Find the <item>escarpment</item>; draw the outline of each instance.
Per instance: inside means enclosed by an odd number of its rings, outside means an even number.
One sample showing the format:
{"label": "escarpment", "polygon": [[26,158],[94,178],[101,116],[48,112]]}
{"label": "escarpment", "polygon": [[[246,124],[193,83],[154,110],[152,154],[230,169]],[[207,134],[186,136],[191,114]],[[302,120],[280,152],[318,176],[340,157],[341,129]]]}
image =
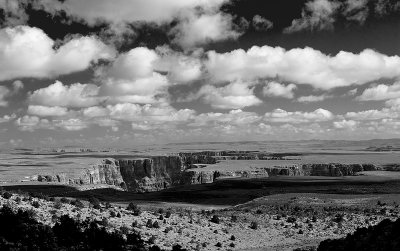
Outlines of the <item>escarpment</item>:
{"label": "escarpment", "polygon": [[[110,158],[102,160],[99,164],[93,165],[83,171],[76,177],[70,177],[66,174],[62,173],[55,175],[39,175],[33,178],[38,181],[57,182],[65,184],[90,185],[106,184],[108,185],[117,186],[129,191],[140,192],[152,192],[182,185],[186,185],[212,183],[218,179],[231,178],[263,178],[275,176],[322,176],[337,177],[358,175],[359,172],[368,171],[387,170],[396,171],[400,169],[398,164],[387,165],[359,164],[326,163],[320,164],[316,163],[308,164],[301,163],[288,165],[283,163],[276,165],[275,161],[273,166],[259,167],[252,167],[244,166],[242,170],[238,170],[232,171],[228,169],[222,170],[216,165],[211,168],[207,165],[215,164],[226,159],[231,160],[249,159],[254,160],[291,160],[293,164],[297,162],[292,157],[277,155],[268,155],[264,153],[240,151],[236,152],[232,151],[204,151],[192,153],[188,152],[167,156],[159,156],[139,157],[116,159]],[[268,165],[269,162],[260,162]]]}

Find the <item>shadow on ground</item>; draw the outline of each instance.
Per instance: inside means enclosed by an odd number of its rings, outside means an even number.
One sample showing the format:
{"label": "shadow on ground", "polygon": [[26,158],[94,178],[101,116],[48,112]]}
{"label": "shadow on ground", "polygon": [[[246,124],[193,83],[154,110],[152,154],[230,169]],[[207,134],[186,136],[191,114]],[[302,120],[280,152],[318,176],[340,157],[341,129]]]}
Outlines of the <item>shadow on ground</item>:
{"label": "shadow on ground", "polygon": [[235,205],[247,202],[256,198],[275,194],[298,193],[348,194],[400,194],[400,180],[385,180],[366,178],[320,178],[316,179],[312,178],[269,178],[267,179],[239,179],[221,180],[211,184],[182,186],[151,193],[137,193],[120,191],[109,188],[97,189],[85,191],[80,191],[72,187],[59,185],[23,185],[7,186],[3,188],[7,190],[42,193],[49,196],[78,198],[83,199],[94,197],[104,201],[115,202],[140,201],[147,202],[151,201],[158,202],[176,202],[209,205]]}

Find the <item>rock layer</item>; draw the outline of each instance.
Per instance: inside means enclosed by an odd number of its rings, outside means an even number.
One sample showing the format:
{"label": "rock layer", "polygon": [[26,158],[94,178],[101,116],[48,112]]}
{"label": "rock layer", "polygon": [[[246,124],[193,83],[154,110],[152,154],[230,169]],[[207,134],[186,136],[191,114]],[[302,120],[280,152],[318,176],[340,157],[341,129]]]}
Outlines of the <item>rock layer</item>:
{"label": "rock layer", "polygon": [[[214,164],[225,157],[231,159],[252,159],[269,158],[266,154],[250,152],[223,152],[204,151],[206,152],[186,153],[180,153],[176,155],[166,156],[154,156],[143,158],[121,159],[113,159],[111,158],[103,160],[98,165],[94,165],[87,169],[76,179],[68,179],[67,174],[37,176],[36,180],[41,181],[86,185],[91,184],[105,184],[117,186],[129,191],[140,192],[148,192],[157,191],[176,186],[185,185],[211,183],[219,178],[230,177],[261,178],[273,176],[327,176],[336,177],[357,175],[358,172],[366,171],[387,170],[399,170],[399,165],[389,165],[379,166],[372,164],[342,164],[338,163],[318,164],[302,164],[286,166],[278,166],[258,168],[252,170],[234,171],[205,170],[199,168],[210,164]],[[273,156],[273,158],[286,158],[283,156]]]}

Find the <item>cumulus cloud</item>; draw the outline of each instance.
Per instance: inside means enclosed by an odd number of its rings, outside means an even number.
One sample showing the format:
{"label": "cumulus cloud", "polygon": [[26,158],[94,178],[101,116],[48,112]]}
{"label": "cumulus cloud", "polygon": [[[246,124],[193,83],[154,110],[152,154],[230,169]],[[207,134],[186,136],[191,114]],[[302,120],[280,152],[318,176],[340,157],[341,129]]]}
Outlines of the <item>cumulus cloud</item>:
{"label": "cumulus cloud", "polygon": [[379,84],[369,88],[365,89],[361,95],[357,97],[358,100],[365,101],[369,101],[374,100],[374,101],[391,99],[400,98],[400,82],[397,82],[392,85]]}
{"label": "cumulus cloud", "polygon": [[171,21],[183,12],[191,11],[196,8],[209,9],[215,9],[220,7],[227,0],[187,0],[183,1],[179,0],[148,0],[144,1],[140,0],[117,0],[113,1],[103,0],[87,0],[83,1],[79,0],[70,0],[59,3],[54,1],[42,0],[41,4],[47,11],[52,12],[63,10],[67,12],[68,14],[85,20],[90,24],[95,24],[100,20],[113,23],[130,22],[135,22],[140,21],[162,23]]}
{"label": "cumulus cloud", "polygon": [[68,114],[68,109],[64,107],[55,106],[51,107],[46,106],[34,105],[29,105],[28,108],[27,113],[30,115],[35,115],[41,117],[56,116],[54,117],[60,116],[64,116]]}
{"label": "cumulus cloud", "polygon": [[309,103],[322,101],[328,98],[331,98],[332,96],[324,94],[322,95],[317,95],[319,96],[314,95],[302,96],[297,99],[298,102],[305,103]]}
{"label": "cumulus cloud", "polygon": [[284,85],[277,82],[273,82],[274,81],[267,83],[267,84],[263,89],[263,94],[266,96],[273,97],[281,97],[289,99],[292,99],[294,96],[294,90],[297,89],[297,86],[293,84]]}
{"label": "cumulus cloud", "polygon": [[358,54],[342,51],[334,56],[326,55],[321,52],[308,47],[301,49],[299,48],[288,50],[278,47],[263,46],[263,47],[254,46],[248,50],[239,49],[224,53],[218,53],[212,50],[206,54],[208,58],[205,62],[205,68],[212,79],[216,81],[253,80],[263,78],[276,78],[283,81],[287,81],[302,84],[308,84],[316,88],[328,90],[337,87],[355,85],[360,85],[383,78],[398,78],[400,75],[400,56],[388,56],[369,49],[364,50]]}
{"label": "cumulus cloud", "polygon": [[36,116],[31,116],[25,115],[25,116],[17,118],[15,122],[15,123],[19,128],[20,130],[25,131],[33,131],[39,129],[53,129],[53,127],[50,122],[50,121],[46,119],[42,119]]}
{"label": "cumulus cloud", "polygon": [[6,99],[10,94],[10,90],[6,87],[4,86],[0,86],[0,108],[1,106],[5,107],[3,106],[8,106],[8,101],[6,101]]}
{"label": "cumulus cloud", "polygon": [[194,121],[188,125],[194,127],[201,127],[205,126],[207,127],[212,127],[221,126],[226,128],[232,126],[243,126],[252,124],[261,120],[261,116],[256,113],[252,112],[246,112],[237,108],[236,110],[232,110],[226,113],[211,112],[207,113],[203,113],[198,115],[194,117]]}
{"label": "cumulus cloud", "polygon": [[172,30],[171,30],[170,34],[174,36],[173,42],[179,45],[184,48],[188,49],[209,43],[238,38],[241,34],[234,26],[232,20],[232,16],[230,15],[219,12],[217,13],[207,13],[198,15],[193,13],[186,17]]}
{"label": "cumulus cloud", "polygon": [[4,115],[1,117],[0,118],[0,123],[5,123],[10,121],[16,118],[16,114],[12,114],[10,115]]}
{"label": "cumulus cloud", "polygon": [[12,28],[0,29],[0,80],[7,80],[17,78],[25,78],[29,77],[40,78],[48,78],[80,71],[87,69],[92,62],[96,62],[101,59],[111,59],[114,55],[114,50],[101,42],[94,37],[77,37],[63,44],[56,51],[54,48],[55,42],[44,33],[41,29],[25,26],[19,26]]}
{"label": "cumulus cloud", "polygon": [[356,121],[374,120],[378,120],[392,118],[399,118],[399,111],[395,109],[385,108],[384,108],[380,110],[372,109],[374,110],[370,110],[355,112],[348,112],[345,114],[345,118],[348,119]]}
{"label": "cumulus cloud", "polygon": [[255,96],[254,91],[254,87],[250,87],[246,84],[241,82],[235,82],[227,85],[223,87],[217,87],[210,85],[206,85],[202,87],[196,95],[197,96],[202,98],[205,103],[210,104],[213,108],[220,109],[235,109],[258,105],[262,103],[260,99]]}
{"label": "cumulus cloud", "polygon": [[0,86],[0,107],[4,107],[9,105],[8,99],[12,96],[16,94],[23,88],[23,84],[21,81],[17,80],[12,83],[12,89],[5,86]]}
{"label": "cumulus cloud", "polygon": [[3,22],[2,25],[7,26],[13,26],[18,25],[25,24],[29,18],[25,11],[25,8],[27,4],[26,0],[22,1],[16,0],[0,0],[0,9],[2,9],[5,17]]}
{"label": "cumulus cloud", "polygon": [[321,122],[332,120],[334,116],[330,111],[320,108],[312,112],[302,112],[298,111],[294,112],[289,112],[282,109],[275,109],[274,111],[265,113],[264,117],[265,121],[269,122],[280,123],[292,123],[296,124],[300,123]]}
{"label": "cumulus cloud", "polygon": [[73,107],[77,108],[94,106],[100,103],[103,100],[97,96],[99,88],[95,85],[91,84],[84,84],[76,83],[68,86],[57,80],[55,83],[47,87],[36,90],[29,95],[29,103],[33,105],[46,106]]}
{"label": "cumulus cloud", "polygon": [[273,22],[259,15],[255,15],[252,20],[252,24],[253,28],[257,31],[266,31],[272,28],[273,28]]}
{"label": "cumulus cloud", "polygon": [[202,51],[198,50],[189,55],[187,55],[174,51],[168,47],[163,46],[156,48],[157,54],[159,55],[159,59],[155,63],[155,70],[162,72],[166,72],[169,80],[174,83],[189,83],[198,79],[201,78],[202,73],[202,62],[200,58],[202,55]]}
{"label": "cumulus cloud", "polygon": [[347,20],[349,20],[357,22],[360,24],[364,24],[369,14],[369,9],[367,5],[369,0],[347,0],[345,3],[345,7],[343,13]]}
{"label": "cumulus cloud", "polygon": [[298,19],[293,20],[291,26],[286,28],[283,32],[289,33],[296,32],[304,30],[312,30],[310,31],[318,30],[333,29],[333,24],[335,21],[335,15],[336,11],[340,8],[340,4],[338,1],[320,0],[314,0],[306,3],[301,15],[302,17]]}
{"label": "cumulus cloud", "polygon": [[341,121],[335,121],[334,123],[334,127],[338,129],[346,129],[355,130],[359,122],[352,120],[343,120]]}

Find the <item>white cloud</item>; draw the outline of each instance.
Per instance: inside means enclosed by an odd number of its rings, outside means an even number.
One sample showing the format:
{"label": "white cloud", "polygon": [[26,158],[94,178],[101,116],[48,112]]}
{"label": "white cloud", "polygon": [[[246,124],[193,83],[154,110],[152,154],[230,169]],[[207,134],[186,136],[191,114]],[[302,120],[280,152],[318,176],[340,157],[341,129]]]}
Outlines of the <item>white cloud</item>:
{"label": "white cloud", "polygon": [[198,15],[195,13],[191,13],[182,20],[171,32],[174,37],[173,42],[180,45],[182,47],[188,49],[209,43],[238,38],[242,34],[234,28],[232,21],[232,16],[228,14],[224,14],[220,12],[216,13],[206,13]]}
{"label": "white cloud", "polygon": [[64,10],[69,14],[84,19],[90,24],[95,24],[100,20],[102,20],[113,23],[128,22],[135,22],[139,21],[160,23],[165,22],[169,22],[178,16],[183,12],[191,11],[196,8],[209,9],[217,9],[225,0],[144,0],[116,0],[112,1],[106,0],[87,0],[83,1],[79,0],[69,0],[62,3],[56,3],[53,1],[42,1],[42,3],[48,11]]}
{"label": "white cloud", "polygon": [[381,84],[365,89],[361,95],[357,97],[358,100],[365,101],[376,100],[374,101],[382,100],[386,100],[391,99],[400,98],[400,82],[397,82],[392,85],[389,85]]}
{"label": "white cloud", "polygon": [[198,58],[202,55],[202,51],[196,51],[189,55],[185,55],[181,53],[174,51],[168,47],[163,46],[155,49],[159,55],[159,60],[156,61],[155,65],[155,69],[158,71],[166,72],[171,82],[186,83],[191,82],[200,78],[202,74],[202,61]]}
{"label": "white cloud", "polygon": [[28,108],[27,113],[30,115],[35,115],[41,117],[47,117],[51,116],[55,117],[60,116],[64,116],[68,114],[68,109],[64,107],[55,106],[51,107],[46,106],[34,105],[29,105]]}
{"label": "white cloud", "polygon": [[64,84],[57,80],[55,83],[47,87],[39,89],[30,94],[29,98],[29,103],[33,105],[49,106],[72,107],[86,107],[95,106],[103,100],[96,96],[99,88],[95,85],[91,84],[84,84],[76,83],[69,86]]}
{"label": "white cloud", "polygon": [[345,118],[350,119],[355,121],[372,120],[378,120],[392,118],[399,118],[399,111],[392,109],[388,108],[384,108],[380,110],[373,109],[375,110],[370,110],[355,112],[348,112],[345,114]]}
{"label": "white cloud", "polygon": [[277,78],[278,80],[292,82],[300,84],[308,84],[316,88],[328,90],[337,87],[355,85],[360,85],[383,78],[396,78],[400,76],[400,56],[388,56],[369,49],[367,49],[357,54],[341,51],[337,55],[333,56],[326,55],[321,52],[308,47],[302,49],[298,48],[287,51],[283,48],[266,46],[260,47],[254,46],[248,50],[239,49],[226,53],[219,53],[212,51],[207,53],[208,58],[205,62],[205,66],[208,73],[213,80],[217,82],[243,80],[250,81],[262,78]]}
{"label": "white cloud", "polygon": [[42,119],[36,116],[30,116],[26,115],[22,117],[16,119],[15,123],[19,128],[20,130],[25,131],[33,131],[37,129],[53,129],[53,127],[50,122],[50,121],[46,119]]}
{"label": "white cloud", "polygon": [[315,96],[317,95],[302,96],[297,99],[298,102],[305,103],[317,102],[322,101],[328,98],[329,98],[333,97],[325,94],[322,95]]}
{"label": "white cloud", "polygon": [[252,24],[253,28],[257,31],[266,31],[272,28],[273,26],[273,22],[259,15],[255,15],[252,20]]}
{"label": "white cloud", "polygon": [[7,80],[17,78],[31,77],[38,78],[48,78],[80,71],[87,69],[92,63],[102,59],[111,59],[114,55],[114,50],[99,41],[94,37],[81,37],[72,39],[64,44],[56,50],[53,49],[55,42],[44,33],[41,29],[24,26],[18,26],[14,28],[6,28],[0,30],[0,80]]}
{"label": "white cloud", "polygon": [[12,114],[10,115],[4,115],[1,117],[0,118],[0,123],[3,123],[8,122],[16,118],[16,114]]}
{"label": "white cloud", "polygon": [[269,122],[282,123],[295,123],[293,124],[301,123],[318,122],[322,122],[331,120],[335,117],[334,116],[330,111],[320,108],[312,112],[302,112],[298,111],[294,112],[288,112],[284,110],[280,109],[275,109],[274,111],[266,113],[264,117],[265,121]]}
{"label": "white cloud", "polygon": [[322,0],[313,0],[315,1],[310,1],[306,3],[304,8],[302,11],[302,18],[293,20],[291,26],[285,29],[284,32],[290,33],[299,31],[304,30],[312,30],[310,31],[318,30],[333,29],[333,24],[336,20],[334,15],[339,8],[340,7],[340,3],[336,1]]}
{"label": "white cloud", "polygon": [[158,55],[154,51],[144,47],[137,47],[132,49],[126,53],[120,54],[113,63],[111,68],[107,69],[107,76],[112,78],[128,80],[148,77],[152,75],[154,68],[154,62],[158,59]]}
{"label": "white cloud", "polygon": [[347,0],[345,3],[345,8],[343,12],[343,13],[347,20],[355,21],[359,23],[360,24],[364,24],[369,14],[369,9],[367,5],[369,1],[370,0]]}
{"label": "white cloud", "polygon": [[203,86],[195,96],[201,97],[205,103],[210,104],[213,108],[220,109],[235,109],[258,105],[263,102],[254,95],[254,87],[250,88],[247,84],[239,82],[235,82],[227,85],[223,87],[216,87],[209,85]]}
{"label": "white cloud", "polygon": [[9,89],[8,88],[4,86],[0,86],[0,107],[8,106],[8,101],[6,101],[6,99],[10,94],[11,93]]}
{"label": "white cloud", "polygon": [[291,99],[295,96],[294,95],[293,91],[298,88],[297,87],[296,85],[292,84],[287,85],[281,84],[273,81],[268,83],[267,84],[263,89],[263,93],[265,96],[274,97],[281,97],[289,99]]}
{"label": "white cloud", "polygon": [[346,129],[355,130],[359,123],[359,122],[352,120],[344,120],[340,121],[335,121],[334,123],[334,127],[338,129]]}
{"label": "white cloud", "polygon": [[200,114],[194,117],[194,121],[188,125],[190,126],[197,127],[211,127],[213,128],[218,125],[223,125],[224,127],[229,126],[245,126],[257,122],[261,120],[261,116],[256,113],[252,112],[245,112],[239,109],[235,110],[232,110],[227,113],[219,113],[213,112]]}

